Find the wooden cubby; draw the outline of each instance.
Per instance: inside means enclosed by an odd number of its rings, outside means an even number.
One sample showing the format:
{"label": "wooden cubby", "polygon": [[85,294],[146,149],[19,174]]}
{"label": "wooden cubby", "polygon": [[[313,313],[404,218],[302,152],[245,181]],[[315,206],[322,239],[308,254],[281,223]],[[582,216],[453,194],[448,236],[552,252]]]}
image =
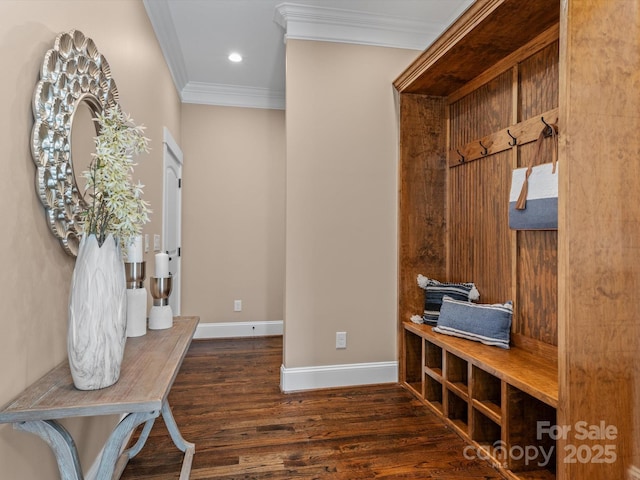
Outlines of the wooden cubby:
{"label": "wooden cubby", "polygon": [[[637,241],[640,236],[640,190],[635,187],[640,174],[638,125],[640,121],[640,97],[637,93],[640,24],[635,3],[625,0],[586,2],[579,0],[477,0],[393,82],[399,96],[399,234],[398,325],[400,380],[473,445],[486,450],[507,478],[528,479],[627,478],[640,472],[640,415],[635,386],[640,382],[640,365],[637,361],[640,303],[633,287],[640,282]],[[418,273],[443,281],[476,283],[482,303],[515,302],[510,351],[433,333],[430,327],[410,323],[410,316],[423,313],[424,296],[415,283]],[[529,164],[542,118],[558,122],[559,202],[558,231],[511,231],[508,227],[508,197],[512,169]],[[538,421],[570,427],[581,421],[614,426],[619,434],[607,444],[615,450],[616,462],[572,462],[563,457],[567,446],[580,444],[573,438],[552,440],[535,436]],[[508,448],[522,446],[554,449],[557,453],[545,466],[492,455],[491,444],[498,440]],[[442,366],[432,365],[424,358],[441,360]],[[466,361],[467,379],[459,374]]]}
{"label": "wooden cubby", "polygon": [[499,378],[486,372],[473,364],[472,368],[471,395],[473,399],[473,407],[484,415],[490,418],[499,425],[501,424],[502,414],[502,383]]}
{"label": "wooden cubby", "polygon": [[[475,442],[484,447],[484,451],[489,452],[496,448],[497,442],[501,442],[501,426],[493,420],[485,415],[474,407],[472,411],[472,416],[471,427],[469,435],[470,439]],[[503,461],[505,460],[494,454],[497,461]]]}
{"label": "wooden cubby", "polygon": [[424,349],[425,365],[426,369],[430,372],[435,376],[442,377],[443,371],[443,354],[442,350],[439,346],[426,342]]}
{"label": "wooden cubby", "polygon": [[[414,353],[415,365],[409,370],[414,372],[419,366],[420,359],[430,359],[431,367],[424,365],[423,385],[404,384],[467,441],[482,451],[482,458],[491,458],[495,466],[511,478],[554,478],[557,444],[547,435],[538,438],[538,421],[548,426],[555,425],[558,400],[557,363],[521,348],[505,350],[435,333],[430,326],[406,322],[403,326],[406,347],[419,345],[422,350],[421,355]],[[549,461],[543,464],[536,458],[527,461],[517,458],[524,447],[530,451],[543,449]],[[504,455],[508,451],[516,452],[515,456]]]}
{"label": "wooden cubby", "polygon": [[425,391],[423,399],[439,414],[444,414],[443,399],[443,390],[442,383],[435,378],[425,374],[424,385]]}
{"label": "wooden cubby", "polygon": [[422,388],[422,370],[421,366],[422,350],[422,345],[424,341],[418,336],[413,335],[407,332],[403,332],[404,337],[403,346],[404,344],[403,363],[403,382],[405,386],[420,395],[424,395]]}
{"label": "wooden cubby", "polygon": [[461,434],[466,435],[468,431],[469,413],[468,402],[466,398],[460,397],[456,391],[446,388],[444,392],[445,399],[445,407],[444,414],[452,426],[456,428]]}
{"label": "wooden cubby", "polygon": [[466,400],[468,399],[468,362],[447,351],[445,353],[445,375],[447,388],[455,392],[459,396]]}
{"label": "wooden cubby", "polygon": [[506,445],[518,452],[526,448],[536,452],[536,456],[529,456],[511,455],[507,460],[509,469],[515,472],[522,478],[553,478],[556,471],[556,458],[557,446],[552,438],[548,435],[540,433],[539,425],[544,424],[549,426],[557,424],[556,409],[517,388],[507,385],[506,391],[507,413],[507,421],[510,427],[506,432]]}

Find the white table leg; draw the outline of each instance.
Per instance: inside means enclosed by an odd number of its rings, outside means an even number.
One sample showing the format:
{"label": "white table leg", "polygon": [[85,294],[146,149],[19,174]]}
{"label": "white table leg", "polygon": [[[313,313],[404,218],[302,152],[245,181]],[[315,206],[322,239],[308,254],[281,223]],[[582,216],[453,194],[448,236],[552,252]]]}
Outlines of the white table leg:
{"label": "white table leg", "polygon": [[140,451],[146,442],[153,426],[155,421],[155,417],[146,422],[144,427],[135,445],[132,447],[124,451],[121,455],[122,456],[126,455],[128,460],[136,456]]}
{"label": "white table leg", "polygon": [[[159,411],[153,411],[151,412],[145,412],[131,413],[122,419],[111,434],[105,445],[96,477],[96,480],[111,480],[119,477],[123,470],[116,473],[116,465],[119,459],[121,450],[125,442],[136,427],[143,423],[153,420],[159,416]],[[126,462],[123,463],[122,469],[126,466]]]}
{"label": "white table leg", "polygon": [[195,452],[195,444],[185,441],[180,432],[171,411],[168,401],[164,401],[162,408],[162,416],[169,432],[173,442],[179,449],[185,453],[179,480],[188,480],[190,473],[192,463],[192,459]]}
{"label": "white table leg", "polygon": [[[120,476],[129,459],[140,451],[147,439],[154,420],[160,415],[158,411],[149,412],[131,413],[122,419],[111,434],[104,448],[98,471],[96,475],[96,480],[111,480]],[[54,453],[58,464],[61,480],[84,480],[75,442],[67,430],[55,420],[39,420],[14,423],[14,428],[35,434],[42,438],[50,447]],[[120,454],[123,445],[135,428],[146,421],[146,424],[140,438],[134,447]],[[118,461],[120,456],[125,461]]]}
{"label": "white table leg", "polygon": [[[134,424],[132,428],[127,430],[128,426],[123,428],[125,432],[125,436],[120,442],[120,444],[114,444],[118,452],[122,449],[123,444],[129,437],[133,430],[144,421],[145,424],[139,438],[134,446],[122,452],[118,457],[111,477],[104,477],[108,480],[115,480],[119,479],[127,464],[131,458],[138,454],[145,444],[156,418],[159,416],[159,412],[155,411],[148,414],[136,414],[144,417],[149,415],[146,420],[143,418],[131,419]],[[121,423],[128,419],[132,414],[130,414],[122,420]],[[100,473],[97,478],[101,478]]]}
{"label": "white table leg", "polygon": [[29,432],[37,435],[43,439],[50,447],[53,451],[55,455],[60,473],[61,480],[83,480],[83,476],[79,460],[76,446],[71,436],[66,429],[55,420],[37,420],[14,423],[14,429]]}

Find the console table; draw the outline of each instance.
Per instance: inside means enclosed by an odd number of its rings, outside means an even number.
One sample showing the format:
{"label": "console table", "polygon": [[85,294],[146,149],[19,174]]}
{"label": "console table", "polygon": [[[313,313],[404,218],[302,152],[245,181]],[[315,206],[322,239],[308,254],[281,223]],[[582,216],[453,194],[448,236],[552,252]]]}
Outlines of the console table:
{"label": "console table", "polygon": [[[128,461],[140,451],[146,441],[156,418],[162,415],[174,443],[184,454],[180,480],[188,480],[196,445],[183,440],[174,419],[168,401],[168,395],[195,332],[200,317],[176,317],[172,328],[161,330],[151,330],[144,336],[127,339],[120,377],[116,384],[100,390],[82,391],[74,387],[68,363],[64,361],[25,390],[15,399],[0,410],[0,423],[12,423],[15,429],[31,432],[39,436],[48,444],[55,454],[62,480],[84,480],[75,443],[70,434],[57,420],[62,418],[119,414],[124,416],[112,432],[104,448],[97,475],[97,480],[110,480],[119,478]],[[144,427],[136,444],[120,453],[135,428],[144,423]]]}

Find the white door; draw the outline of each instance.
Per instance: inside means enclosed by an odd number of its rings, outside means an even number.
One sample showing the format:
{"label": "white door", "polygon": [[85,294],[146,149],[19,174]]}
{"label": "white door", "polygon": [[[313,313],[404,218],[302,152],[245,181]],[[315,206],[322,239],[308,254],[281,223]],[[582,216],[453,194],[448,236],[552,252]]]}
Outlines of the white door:
{"label": "white door", "polygon": [[180,315],[181,281],[181,198],[183,153],[165,126],[163,149],[164,147],[163,190],[163,249],[169,256],[169,271],[173,278],[172,292],[169,298],[169,303],[175,316]]}

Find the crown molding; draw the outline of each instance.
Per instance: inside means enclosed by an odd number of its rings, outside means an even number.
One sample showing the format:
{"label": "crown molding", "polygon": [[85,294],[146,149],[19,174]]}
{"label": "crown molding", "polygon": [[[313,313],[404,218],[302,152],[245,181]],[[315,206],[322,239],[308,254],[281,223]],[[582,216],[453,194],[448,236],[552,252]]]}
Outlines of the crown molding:
{"label": "crown molding", "polygon": [[[169,69],[175,85],[179,93],[187,83],[188,77],[180,45],[172,19],[167,0],[143,0],[144,6],[151,23],[154,30],[164,57]],[[153,1],[153,8],[149,7]]]}
{"label": "crown molding", "polygon": [[225,85],[194,82],[188,82],[181,91],[181,98],[182,102],[200,104],[251,108],[274,109],[285,110],[285,92],[281,91],[274,91],[269,89],[230,85]]}
{"label": "crown molding", "polygon": [[285,93],[281,91],[273,91],[268,89],[194,82],[189,81],[180,45],[167,0],[142,0],[154,30],[175,86],[180,95],[181,101],[185,103],[269,109],[285,109]]}
{"label": "crown molding", "polygon": [[364,12],[289,3],[283,3],[276,7],[273,20],[285,30],[285,41],[289,39],[298,39],[344,43],[420,50],[424,50],[441,32],[442,27],[435,23],[420,21]]}
{"label": "crown molding", "polygon": [[[441,34],[441,26],[435,23],[365,12],[289,3],[282,3],[275,8],[274,21],[285,30],[284,39],[299,39],[409,49],[422,51]],[[173,22],[168,0],[142,0],[176,88],[183,102],[188,103],[270,109],[285,109],[285,92],[261,88],[193,82],[189,82],[187,71],[176,30]],[[452,22],[467,7],[463,5],[459,11],[452,15]]]}

